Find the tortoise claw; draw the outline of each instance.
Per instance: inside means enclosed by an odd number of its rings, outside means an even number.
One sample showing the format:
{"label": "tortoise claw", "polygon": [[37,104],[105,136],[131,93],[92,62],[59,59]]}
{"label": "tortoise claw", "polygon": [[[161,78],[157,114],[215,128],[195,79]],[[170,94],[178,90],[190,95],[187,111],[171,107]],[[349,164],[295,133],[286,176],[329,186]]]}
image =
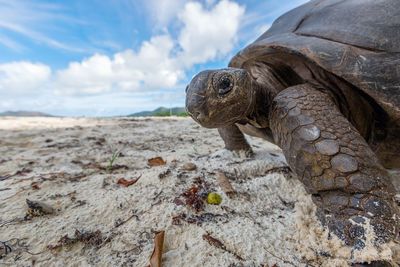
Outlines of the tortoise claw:
{"label": "tortoise claw", "polygon": [[254,153],[252,149],[250,148],[246,150],[236,150],[230,151],[234,154],[233,155],[239,158],[252,158],[254,155]]}
{"label": "tortoise claw", "polygon": [[[391,218],[369,218],[361,214],[360,215],[354,214],[352,215],[343,213],[341,214],[330,213],[324,210],[320,207],[318,207],[316,215],[324,226],[328,228],[330,233],[335,235],[347,245],[351,247],[355,250],[362,250],[365,246],[367,229],[366,219],[369,219],[369,224],[375,235],[373,240],[371,240],[376,247],[379,247],[381,244],[386,243],[395,238],[396,232],[391,224]],[[387,266],[385,265],[359,265],[362,266]],[[348,211],[352,211],[349,208]]]}

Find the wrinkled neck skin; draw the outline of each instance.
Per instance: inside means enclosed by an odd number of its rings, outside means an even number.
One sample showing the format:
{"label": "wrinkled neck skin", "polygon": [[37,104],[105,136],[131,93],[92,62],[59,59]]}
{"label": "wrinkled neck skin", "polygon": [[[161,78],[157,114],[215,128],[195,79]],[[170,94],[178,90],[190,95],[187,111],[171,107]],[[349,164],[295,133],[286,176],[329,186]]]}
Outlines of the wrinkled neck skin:
{"label": "wrinkled neck skin", "polygon": [[278,93],[286,88],[286,85],[280,82],[271,72],[270,77],[264,77],[266,82],[261,83],[254,79],[252,79],[251,86],[252,86],[251,90],[254,92],[252,96],[250,107],[252,107],[250,111],[245,118],[246,123],[248,123],[258,128],[269,128],[269,112],[270,106],[273,100]]}
{"label": "wrinkled neck skin", "polygon": [[268,114],[269,104],[274,99],[274,94],[269,90],[267,90],[254,80],[252,80],[252,91],[254,92],[252,96],[252,102],[250,106],[252,107],[249,113],[247,114],[245,119],[247,123],[249,123],[258,128],[266,128],[269,126],[268,119]]}

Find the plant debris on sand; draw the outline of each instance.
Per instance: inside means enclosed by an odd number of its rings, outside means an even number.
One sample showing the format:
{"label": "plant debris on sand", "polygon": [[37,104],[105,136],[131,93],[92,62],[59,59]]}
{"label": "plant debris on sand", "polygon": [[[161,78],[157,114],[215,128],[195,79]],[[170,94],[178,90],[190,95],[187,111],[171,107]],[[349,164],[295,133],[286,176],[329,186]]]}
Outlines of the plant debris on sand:
{"label": "plant debris on sand", "polygon": [[[173,266],[277,266],[281,267],[298,266],[349,266],[352,252],[328,236],[315,217],[315,206],[299,181],[292,178],[281,151],[276,147],[260,139],[248,138],[254,150],[253,158],[240,158],[223,149],[224,145],[216,130],[201,128],[189,118],[114,118],[106,119],[84,118],[0,118],[0,155],[5,156],[0,161],[0,266],[144,266],[161,264],[166,267]],[[400,263],[395,243],[394,249],[386,248],[377,254],[371,250],[363,254],[368,259],[380,256],[392,259],[394,263]],[[220,195],[212,201],[220,205],[207,204],[207,197],[211,192]],[[162,239],[160,230],[166,231]]]}
{"label": "plant debris on sand", "polygon": [[117,184],[119,184],[123,186],[128,187],[131,185],[135,184],[141,177],[141,175],[137,176],[139,177],[129,180],[128,180],[124,178],[122,178],[118,179]]}
{"label": "plant debris on sand", "polygon": [[190,188],[186,189],[181,195],[174,200],[174,203],[178,205],[185,205],[193,209],[197,212],[203,211],[204,209],[205,201],[209,192],[210,188],[210,184],[205,181],[203,177],[199,176],[195,178],[193,183]]}
{"label": "plant debris on sand", "polygon": [[72,237],[67,236],[69,235],[65,235],[58,240],[56,244],[48,245],[47,247],[52,250],[59,249],[59,248],[71,246],[75,244],[80,242],[84,244],[86,248],[87,247],[99,247],[105,243],[110,241],[110,239],[105,238],[102,234],[100,230],[97,230],[93,232],[89,231],[83,231],[75,230],[74,236]]}

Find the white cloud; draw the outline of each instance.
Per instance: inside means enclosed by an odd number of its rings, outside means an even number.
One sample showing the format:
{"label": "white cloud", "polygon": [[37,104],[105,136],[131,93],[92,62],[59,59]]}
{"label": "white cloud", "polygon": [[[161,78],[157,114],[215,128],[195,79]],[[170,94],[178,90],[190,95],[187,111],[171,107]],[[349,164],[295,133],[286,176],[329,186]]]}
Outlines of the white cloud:
{"label": "white cloud", "polygon": [[179,36],[179,44],[183,50],[180,59],[187,67],[197,63],[203,63],[209,60],[214,59],[218,56],[225,55],[231,51],[237,39],[237,35],[241,19],[244,14],[245,9],[236,3],[225,0],[222,0],[210,10],[206,10],[200,3],[194,2],[187,3],[183,11],[179,16],[180,20],[183,22],[184,26]]}
{"label": "white cloud", "polygon": [[205,0],[206,5],[208,6],[212,6],[216,1],[217,0]]}
{"label": "white cloud", "polygon": [[[167,23],[176,15],[178,29],[173,35],[166,31],[162,34],[158,34],[143,42],[137,50],[128,49],[112,55],[95,54],[80,61],[70,62],[67,68],[52,72],[47,65],[24,62],[17,62],[0,65],[0,94],[6,90],[24,93],[40,90],[48,90],[39,98],[45,102],[31,103],[30,98],[19,98],[34,107],[39,106],[54,110],[61,107],[68,108],[59,104],[67,101],[74,107],[85,102],[85,107],[78,108],[87,114],[91,113],[83,108],[94,109],[99,106],[107,106],[106,102],[118,102],[124,100],[128,110],[129,102],[150,106],[148,95],[154,94],[151,98],[153,103],[157,102],[161,105],[167,105],[163,102],[177,103],[183,99],[183,88],[179,97],[175,89],[183,82],[186,73],[194,64],[203,63],[231,53],[236,41],[241,19],[245,11],[243,7],[233,1],[223,0],[218,2],[210,1],[203,4],[195,2],[178,1],[182,7],[167,5],[176,1],[164,1],[159,3],[159,9],[165,9],[159,19],[159,23]],[[137,100],[130,99],[126,97],[128,93]],[[10,103],[0,103],[3,108]],[[6,25],[0,21],[0,27]],[[95,99],[100,102],[89,102]],[[139,110],[138,106],[132,109]],[[18,23],[11,26],[19,26]],[[47,40],[49,44],[53,40]]]}
{"label": "white cloud", "polygon": [[112,62],[107,56],[96,54],[88,59],[86,59],[81,62],[74,62],[70,63],[67,69],[59,71],[56,75],[55,87],[57,93],[64,94],[72,94],[80,92],[84,94],[92,94],[101,93],[110,89],[110,80],[112,77]]}
{"label": "white cloud", "polygon": [[145,7],[151,18],[156,24],[156,28],[163,28],[167,27],[170,22],[175,18],[176,14],[182,10],[185,4],[189,0],[144,0]]}
{"label": "white cloud", "polygon": [[59,94],[97,94],[120,90],[124,91],[166,89],[176,87],[184,76],[185,70],[198,63],[203,63],[231,52],[237,38],[240,20],[244,13],[244,8],[233,2],[222,0],[209,10],[205,9],[200,3],[190,2],[186,4],[179,16],[183,26],[179,34],[178,40],[173,40],[169,33],[152,37],[149,41],[144,41],[138,51],[128,50],[115,54],[112,58],[105,55],[96,54],[80,62],[71,62],[67,69],[57,72],[54,86]]}
{"label": "white cloud", "polygon": [[173,41],[169,35],[162,35],[151,38],[151,40],[143,43],[139,51],[126,50],[116,54],[111,58],[104,55],[97,54],[80,62],[76,62],[70,63],[67,69],[59,71],[56,75],[55,86],[58,94],[96,94],[108,92],[114,90],[130,91],[139,89],[148,90],[163,88],[171,88],[177,85],[178,81],[182,78],[183,72],[175,63],[172,53],[174,46]]}
{"label": "white cloud", "polygon": [[43,64],[22,61],[20,62],[13,62],[0,65],[0,93],[17,94],[37,94],[43,90],[50,81],[51,73],[51,69],[47,66]]}

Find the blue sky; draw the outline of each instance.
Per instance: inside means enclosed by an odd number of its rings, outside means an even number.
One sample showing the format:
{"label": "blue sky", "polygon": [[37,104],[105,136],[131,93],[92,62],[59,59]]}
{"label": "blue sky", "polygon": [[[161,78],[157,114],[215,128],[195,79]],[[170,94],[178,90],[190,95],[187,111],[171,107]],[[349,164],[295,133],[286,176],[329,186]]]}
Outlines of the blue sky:
{"label": "blue sky", "polygon": [[184,88],[194,74],[202,69],[225,67],[232,56],[268,28],[279,15],[307,1],[305,0],[265,0],[261,1],[221,0],[187,1],[183,0],[56,0],[0,0],[0,111],[11,110],[32,110],[45,112],[57,115],[78,116],[105,116],[122,115],[143,110],[151,110],[160,106],[184,106]]}

